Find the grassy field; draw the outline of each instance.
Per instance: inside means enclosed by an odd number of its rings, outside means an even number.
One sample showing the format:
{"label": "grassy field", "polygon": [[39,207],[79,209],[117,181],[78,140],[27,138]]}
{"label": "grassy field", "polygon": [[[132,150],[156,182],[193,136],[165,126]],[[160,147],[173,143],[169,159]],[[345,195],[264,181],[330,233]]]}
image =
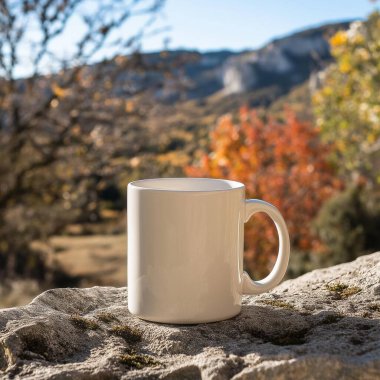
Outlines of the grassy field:
{"label": "grassy field", "polygon": [[61,236],[52,238],[51,242],[55,250],[55,258],[65,271],[66,273],[83,278],[82,283],[83,286],[106,285],[113,286],[126,286],[127,276],[126,257],[127,247],[127,238],[125,234],[120,235],[101,235],[79,236]]}
{"label": "grassy field", "polygon": [[[50,260],[55,259],[60,265],[69,275],[81,278],[80,283],[80,287],[89,287],[98,285],[105,286],[127,286],[127,238],[126,234],[120,234],[118,235],[100,235],[78,236],[61,236],[53,237],[50,241],[50,247],[48,254]],[[12,283],[11,288],[0,288],[0,307],[9,307],[23,305],[28,303],[36,296],[46,289],[42,288],[34,281],[30,280],[24,281],[16,281]]]}

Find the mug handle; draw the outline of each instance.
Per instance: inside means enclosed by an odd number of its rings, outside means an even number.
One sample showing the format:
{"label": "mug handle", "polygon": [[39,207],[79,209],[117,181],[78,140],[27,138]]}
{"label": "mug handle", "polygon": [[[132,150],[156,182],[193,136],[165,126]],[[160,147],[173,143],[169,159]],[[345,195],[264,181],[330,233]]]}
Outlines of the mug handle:
{"label": "mug handle", "polygon": [[268,276],[261,280],[257,281],[252,280],[246,272],[243,272],[242,285],[243,285],[242,289],[244,294],[259,294],[267,291],[275,287],[282,279],[286,272],[289,260],[290,250],[290,240],[286,224],[282,216],[276,207],[271,204],[261,200],[255,199],[250,199],[245,201],[245,223],[249,220],[252,215],[259,212],[265,212],[273,221],[277,230],[279,238],[279,249],[277,259],[272,271]]}

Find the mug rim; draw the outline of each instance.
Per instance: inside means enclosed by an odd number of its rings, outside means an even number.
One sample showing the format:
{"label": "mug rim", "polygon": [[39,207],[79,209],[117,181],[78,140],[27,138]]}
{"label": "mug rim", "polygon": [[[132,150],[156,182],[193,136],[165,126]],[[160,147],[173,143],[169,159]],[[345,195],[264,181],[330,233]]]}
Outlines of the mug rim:
{"label": "mug rim", "polygon": [[[168,192],[187,193],[202,193],[223,192],[227,192],[236,190],[240,190],[245,188],[244,184],[240,182],[231,180],[215,178],[208,178],[186,177],[174,177],[172,178],[166,177],[162,178],[142,179],[130,182],[127,188],[132,187],[141,190]],[[161,181],[166,182],[176,181],[189,182],[195,181],[196,180],[202,182],[214,182],[215,184],[222,183],[231,186],[230,188],[223,188],[203,189],[186,189],[164,188],[159,186],[155,187],[144,186],[143,183],[152,182],[157,182]]]}

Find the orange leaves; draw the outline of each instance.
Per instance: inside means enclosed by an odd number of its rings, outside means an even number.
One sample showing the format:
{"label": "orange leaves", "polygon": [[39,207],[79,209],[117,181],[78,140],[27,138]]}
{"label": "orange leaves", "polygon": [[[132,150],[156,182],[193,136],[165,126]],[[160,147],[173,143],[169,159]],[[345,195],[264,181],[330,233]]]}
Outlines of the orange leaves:
{"label": "orange leaves", "polygon": [[[203,177],[229,178],[243,182],[246,186],[249,198],[261,198],[278,206],[287,221],[292,241],[293,247],[302,250],[311,250],[321,245],[311,233],[311,222],[316,215],[322,203],[343,186],[334,175],[333,169],[326,160],[330,147],[322,143],[319,138],[319,132],[311,123],[298,120],[291,110],[285,109],[283,122],[270,117],[265,119],[256,112],[243,107],[236,122],[231,115],[221,117],[215,129],[210,134],[210,155],[204,154],[199,163],[186,169],[187,175]],[[253,222],[249,223],[245,243],[247,254],[256,265],[264,260],[268,263],[273,261],[277,243],[273,235],[273,229],[267,220],[255,217]],[[260,235],[261,239],[250,239],[254,235]]]}
{"label": "orange leaves", "polygon": [[62,98],[68,95],[69,90],[59,86],[57,83],[53,83],[51,86],[51,89],[54,94],[55,95],[59,98]]}

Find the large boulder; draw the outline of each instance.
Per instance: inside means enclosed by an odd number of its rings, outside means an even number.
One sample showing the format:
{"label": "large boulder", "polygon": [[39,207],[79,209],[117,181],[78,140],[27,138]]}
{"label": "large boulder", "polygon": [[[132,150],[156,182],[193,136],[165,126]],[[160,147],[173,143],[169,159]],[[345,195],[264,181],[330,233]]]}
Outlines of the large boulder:
{"label": "large boulder", "polygon": [[140,320],[127,311],[127,288],[96,287],[88,289],[54,289],[41,294],[29,306],[0,310],[0,378],[8,379],[20,377],[24,379],[122,379],[143,378],[176,379],[342,379],[380,379],[380,256],[380,252],[361,257],[354,262],[314,271],[296,279],[284,282],[271,292],[258,296],[244,296],[242,313],[233,319],[215,323],[182,326],[152,323]]}

